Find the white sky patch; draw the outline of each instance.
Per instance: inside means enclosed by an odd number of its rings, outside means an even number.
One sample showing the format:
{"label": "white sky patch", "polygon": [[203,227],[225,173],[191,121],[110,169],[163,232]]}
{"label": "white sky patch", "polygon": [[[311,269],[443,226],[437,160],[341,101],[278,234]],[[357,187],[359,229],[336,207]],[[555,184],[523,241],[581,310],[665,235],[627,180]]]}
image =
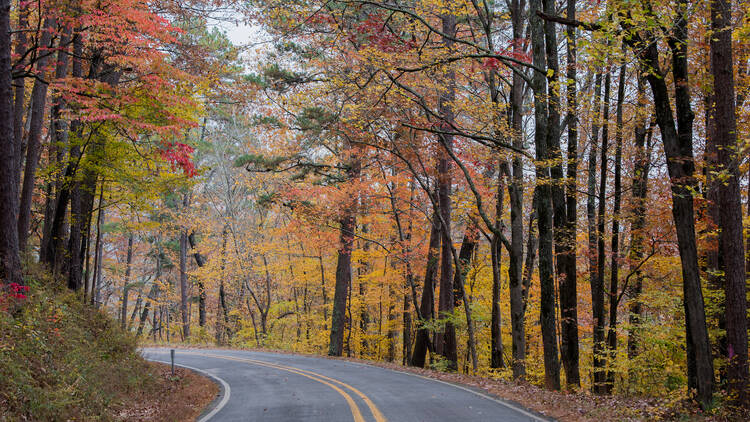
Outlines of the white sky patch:
{"label": "white sky patch", "polygon": [[249,24],[240,16],[241,12],[236,11],[237,16],[224,16],[215,20],[211,26],[219,28],[225,34],[232,44],[238,47],[242,50],[240,55],[244,62],[246,69],[253,68],[255,63],[261,58],[262,54],[272,42],[272,38],[261,26]]}

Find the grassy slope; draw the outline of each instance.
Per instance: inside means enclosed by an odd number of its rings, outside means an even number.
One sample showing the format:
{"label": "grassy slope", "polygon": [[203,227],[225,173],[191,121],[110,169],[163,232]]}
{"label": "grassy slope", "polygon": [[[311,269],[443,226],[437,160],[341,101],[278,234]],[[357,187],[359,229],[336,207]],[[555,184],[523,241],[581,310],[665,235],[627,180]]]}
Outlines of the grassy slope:
{"label": "grassy slope", "polygon": [[31,283],[27,299],[19,299],[22,304],[19,311],[12,314],[1,309],[8,306],[8,300],[0,304],[0,421],[29,420],[116,420],[141,397],[151,394],[158,396],[165,389],[165,385],[180,380],[161,377],[158,368],[145,362],[137,353],[134,337],[120,329],[112,318],[101,312],[83,305],[78,297],[64,290],[44,287],[53,284],[41,275],[32,278],[40,281]]}

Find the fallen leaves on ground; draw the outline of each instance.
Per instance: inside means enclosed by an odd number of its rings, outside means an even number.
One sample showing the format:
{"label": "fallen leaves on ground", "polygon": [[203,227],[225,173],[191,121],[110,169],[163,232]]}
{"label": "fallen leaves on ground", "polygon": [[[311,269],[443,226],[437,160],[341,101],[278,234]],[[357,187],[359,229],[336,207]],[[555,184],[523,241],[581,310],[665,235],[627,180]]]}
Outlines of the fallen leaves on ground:
{"label": "fallen leaves on ground", "polygon": [[178,367],[175,368],[175,375],[172,375],[170,365],[149,362],[153,372],[158,378],[158,387],[153,391],[148,393],[142,392],[131,398],[118,413],[117,417],[124,421],[152,421],[156,422],[179,421],[194,421],[217,395],[220,388],[211,380],[190,370]]}

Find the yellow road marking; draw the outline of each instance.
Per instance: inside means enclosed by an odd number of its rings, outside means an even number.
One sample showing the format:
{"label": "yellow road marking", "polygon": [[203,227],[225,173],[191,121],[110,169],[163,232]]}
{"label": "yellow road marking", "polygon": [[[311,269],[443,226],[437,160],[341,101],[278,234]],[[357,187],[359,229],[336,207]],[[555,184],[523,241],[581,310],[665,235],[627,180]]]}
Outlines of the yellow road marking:
{"label": "yellow road marking", "polygon": [[355,422],[365,422],[365,420],[362,416],[361,412],[352,397],[340,388],[330,383],[323,380],[296,370],[291,368],[285,368],[264,362],[252,361],[248,359],[225,356],[205,354],[200,354],[209,357],[231,360],[249,363],[274,369],[284,370],[285,371],[298,374],[314,380],[330,387],[343,396],[350,408]]}
{"label": "yellow road marking", "polygon": [[356,388],[343,382],[314,372],[293,367],[290,367],[278,364],[260,361],[254,359],[242,358],[244,360],[255,363],[271,365],[283,369],[289,368],[327,380],[340,385],[348,389],[356,394],[366,403],[372,414],[376,422],[387,422],[387,419],[382,414],[369,397]]}
{"label": "yellow road marking", "polygon": [[336,383],[350,390],[359,396],[367,405],[376,421],[377,422],[387,422],[387,420],[369,398],[359,390],[350,385],[335,379],[310,371],[278,364],[245,358],[239,358],[230,356],[199,353],[190,353],[211,357],[249,363],[298,374],[319,382],[332,388],[345,398],[350,408],[355,422],[364,422],[365,420],[362,415],[359,408],[350,395],[332,383]]}

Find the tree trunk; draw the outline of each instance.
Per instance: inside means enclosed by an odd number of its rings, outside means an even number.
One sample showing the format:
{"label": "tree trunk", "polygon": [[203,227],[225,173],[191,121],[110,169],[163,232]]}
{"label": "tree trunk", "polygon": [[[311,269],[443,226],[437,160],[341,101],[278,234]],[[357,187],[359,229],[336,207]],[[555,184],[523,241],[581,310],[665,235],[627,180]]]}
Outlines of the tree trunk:
{"label": "tree trunk", "polygon": [[[441,251],[438,308],[439,318],[447,318],[443,330],[436,333],[435,351],[446,359],[450,370],[456,370],[458,360],[455,327],[449,317],[452,317],[455,302],[453,292],[453,267],[451,225],[451,159],[448,152],[441,149],[437,166],[438,208],[442,239],[441,244]],[[438,101],[438,113],[445,124],[451,126],[454,122],[454,113],[452,104],[455,99],[455,74],[449,70],[442,81],[444,85],[441,90]],[[442,43],[447,50],[451,51],[453,42],[451,38],[456,35],[456,17],[451,14],[441,16],[443,36]],[[452,150],[453,139],[452,135],[440,134],[440,141],[445,149]]]}
{"label": "tree trunk", "polygon": [[0,227],[4,227],[0,233],[0,283],[6,284],[13,283],[23,283],[20,264],[18,232],[12,229],[16,227],[18,214],[18,190],[16,148],[13,125],[14,121],[12,96],[11,54],[10,0],[1,0],[0,5]]}
{"label": "tree trunk", "polygon": [[140,289],[139,289],[137,298],[135,303],[134,308],[131,314],[128,322],[127,329],[129,331],[131,330],[137,314],[140,309],[142,302],[142,293]]}
{"label": "tree trunk", "polygon": [[[361,344],[360,355],[368,353],[369,343],[367,339],[370,320],[370,316],[368,312],[368,305],[366,300],[367,292],[364,276],[370,272],[369,263],[366,257],[360,260],[360,264],[357,269],[357,278],[359,281],[358,291],[359,299],[359,313],[360,343]],[[362,247],[363,255],[369,251],[369,243],[365,241]],[[368,228],[367,224],[362,224],[362,233],[364,234],[368,233]]]}
{"label": "tree trunk", "polygon": [[344,341],[344,334],[346,322],[346,310],[347,296],[351,281],[351,255],[354,241],[355,219],[354,211],[352,207],[348,206],[343,217],[340,221],[340,247],[338,253],[335,290],[334,297],[331,328],[328,356],[342,356]]}
{"label": "tree trunk", "polygon": [[[501,266],[502,250],[501,239],[496,234],[491,237],[491,260],[493,273],[492,282],[491,330],[490,349],[490,368],[502,368],[505,366],[503,358],[502,327],[500,304],[501,296]],[[502,220],[504,200],[504,184],[502,170],[500,169],[498,179],[495,230],[499,232],[502,230]],[[463,273],[467,273],[465,267]]]}
{"label": "tree trunk", "polygon": [[[407,283],[404,287],[402,323],[402,366],[411,365],[412,330],[412,321],[409,303],[411,299],[409,281]],[[407,277],[411,277],[411,275],[407,273]]]}
{"label": "tree trunk", "polygon": [[616,110],[616,129],[615,140],[616,146],[614,176],[614,198],[611,246],[611,267],[609,293],[609,327],[607,337],[607,343],[610,366],[607,373],[606,392],[611,395],[614,386],[615,375],[612,365],[616,356],[617,342],[617,313],[619,302],[618,286],[619,282],[619,241],[621,200],[622,192],[621,184],[622,140],[623,110],[626,65],[622,64],[619,71],[618,94]]}
{"label": "tree trunk", "polygon": [[[14,148],[10,151],[15,153],[14,160],[14,168],[20,169],[20,165],[22,161],[22,152],[25,102],[25,77],[21,77],[12,82],[15,84],[15,97],[12,109],[12,137],[9,141],[13,142]],[[29,29],[29,2],[19,2],[18,7],[18,23],[15,50],[16,57],[22,58],[16,63],[17,67],[13,70],[22,72],[26,72],[27,61],[24,57],[28,50],[28,38],[26,30]],[[10,48],[10,32],[8,32],[9,36],[8,41],[8,48]],[[8,68],[8,72],[2,74],[12,75],[11,70]],[[19,174],[14,174],[17,183]],[[10,98],[10,96],[3,96],[3,98]]]}
{"label": "tree trunk", "polygon": [[[552,190],[550,186],[550,170],[545,163],[550,159],[547,136],[548,112],[546,99],[547,93],[547,83],[545,75],[537,71],[532,74],[532,88],[534,96],[535,147],[536,158],[541,164],[536,165],[537,191],[536,204],[539,245],[540,313],[545,373],[545,384],[548,389],[560,390],[560,366],[557,347],[554,274],[553,243],[553,209]],[[540,10],[541,0],[531,0],[529,9],[533,62],[537,68],[546,69],[544,24],[536,12]]]}
{"label": "tree trunk", "polygon": [[597,227],[596,234],[597,248],[596,277],[591,287],[592,297],[592,310],[594,322],[593,333],[593,348],[594,382],[592,387],[594,392],[600,394],[606,393],[605,346],[605,324],[604,289],[605,267],[605,224],[606,194],[608,163],[607,159],[608,153],[609,108],[611,82],[611,74],[606,73],[604,85],[603,116],[602,123],[600,171],[597,214]]}
{"label": "tree trunk", "polygon": [[463,299],[461,285],[460,287],[461,280],[464,280],[469,271],[472,257],[476,248],[478,237],[478,229],[474,223],[470,222],[467,226],[464,235],[459,251],[459,259],[461,262],[462,270],[462,274],[457,272],[454,275],[453,284],[454,306],[460,306],[462,299]]}
{"label": "tree trunk", "polygon": [[[587,212],[589,279],[592,301],[592,316],[600,315],[603,318],[603,299],[597,283],[598,272],[597,267],[597,238],[596,215],[596,201],[597,195],[596,188],[597,146],[599,134],[601,103],[601,96],[602,74],[598,72],[595,77],[593,117],[592,122],[592,138],[588,156],[587,195],[587,201],[586,208]],[[597,332],[598,326],[596,322],[602,319],[595,320],[593,330],[594,336],[598,336],[602,332]],[[595,354],[593,360],[595,367],[599,363],[598,358]]]}
{"label": "tree trunk", "polygon": [[133,249],[133,245],[134,237],[132,233],[128,236],[128,246],[127,253],[126,266],[125,279],[123,288],[121,308],[121,327],[123,330],[126,329],[126,323],[128,304],[128,300],[130,285],[130,280],[132,267]]}
{"label": "tree trunk", "polygon": [[[567,43],[566,86],[566,99],[568,110],[567,170],[565,189],[566,222],[562,231],[563,237],[563,278],[559,281],[562,343],[561,348],[565,368],[567,385],[576,387],[580,385],[577,301],[577,262],[576,258],[577,244],[577,170],[578,162],[577,151],[578,135],[577,121],[576,56],[576,35],[575,28],[569,26],[566,30]],[[575,20],[576,0],[567,0],[567,17]]]}
{"label": "tree trunk", "polygon": [[391,284],[388,285],[388,299],[387,322],[387,330],[388,346],[386,356],[386,360],[390,362],[394,362],[396,355],[396,346],[398,334],[397,325],[398,315],[396,311],[397,296]]}
{"label": "tree trunk", "polygon": [[318,255],[319,266],[320,270],[321,278],[321,292],[323,303],[323,329],[327,331],[328,317],[328,300],[326,284],[325,277],[325,270],[322,255]]}
{"label": "tree trunk", "polygon": [[643,77],[638,76],[638,107],[636,116],[635,139],[636,149],[634,159],[634,175],[632,183],[632,202],[631,242],[629,257],[631,272],[634,278],[634,283],[629,292],[630,304],[629,308],[628,357],[633,360],[639,353],[639,347],[640,325],[642,321],[642,302],[640,296],[642,292],[643,280],[643,274],[639,266],[644,256],[646,216],[646,204],[648,184],[648,175],[650,168],[650,161],[651,127],[646,128],[645,96],[643,92]]}
{"label": "tree trunk", "polygon": [[[568,184],[563,175],[563,161],[560,138],[560,96],[558,47],[555,23],[548,20],[544,22],[545,42],[545,50],[547,62],[548,95],[546,137],[548,159],[553,161],[550,167],[552,201],[553,209],[555,272],[559,286],[561,358],[565,370],[567,383],[571,385],[580,385],[578,354],[577,293],[575,267],[575,255],[571,253],[571,247],[575,242],[575,234],[569,232],[569,223],[567,213],[567,201],[565,188]],[[544,13],[556,14],[555,4],[554,0],[543,0]]]}
{"label": "tree trunk", "polygon": [[[226,262],[227,247],[228,225],[225,225],[222,231],[222,249],[220,273],[220,279],[219,294],[216,319],[216,343],[221,345],[223,336],[228,333],[229,326],[228,311],[226,302],[225,287],[225,282],[226,276],[225,272]],[[253,325],[255,326],[254,317],[248,304],[248,311],[250,311],[253,319]],[[257,334],[257,330],[254,330],[256,338],[256,343],[259,345]]]}
{"label": "tree trunk", "polygon": [[[410,301],[413,301],[417,318],[420,319],[420,312],[417,304],[415,283],[410,259],[411,245],[412,221],[414,192],[414,188],[413,184],[411,185],[409,203],[408,226],[404,229],[401,218],[401,213],[398,208],[394,191],[398,185],[392,184],[385,184],[389,191],[391,207],[401,249],[404,264],[405,280],[403,299],[402,330],[402,365],[411,365],[412,347],[412,318],[410,310]],[[394,168],[392,176],[396,176],[396,171]]]}
{"label": "tree trunk", "polygon": [[144,304],[143,309],[140,316],[140,321],[136,332],[136,336],[140,337],[142,333],[149,314],[150,309],[158,294],[159,289],[158,285],[155,281],[151,287]]}
{"label": "tree trunk", "polygon": [[[204,327],[206,323],[206,295],[204,283],[199,281],[198,283],[199,299],[199,326]],[[205,266],[205,259],[196,249],[196,244],[195,237],[193,231],[188,235],[189,247],[194,250],[193,254],[196,264],[199,268]]]}
{"label": "tree trunk", "polygon": [[676,19],[669,45],[672,55],[672,70],[674,83],[677,125],[673,116],[666,79],[660,75],[659,54],[651,33],[645,33],[647,39],[641,39],[640,33],[628,40],[645,68],[655,70],[648,73],[647,78],[653,95],[656,118],[664,147],[671,184],[673,205],[672,210],[677,234],[682,270],[688,358],[688,386],[697,390],[697,399],[705,409],[711,404],[714,385],[713,365],[706,323],[697,254],[693,200],[692,194],[697,190],[697,182],[694,176],[694,161],[692,139],[692,124],[694,115],[691,109],[687,62],[687,1],[679,0]]}
{"label": "tree trunk", "polygon": [[[145,323],[148,317],[151,306],[155,304],[155,300],[159,293],[159,284],[162,274],[162,254],[160,241],[157,237],[156,269],[154,281],[148,294],[140,316],[139,324],[136,333],[136,337],[138,337],[142,334]],[[156,311],[154,311],[154,316],[156,315]]]}
{"label": "tree trunk", "polygon": [[425,275],[420,307],[421,320],[419,322],[411,365],[417,367],[425,367],[427,350],[432,350],[430,342],[430,330],[425,325],[431,322],[434,317],[434,297],[435,281],[438,268],[438,255],[441,239],[441,232],[440,224],[437,220],[438,216],[433,214],[429,241],[429,245]]}
{"label": "tree trunk", "polygon": [[[48,254],[46,261],[54,268],[64,268],[68,276],[68,288],[74,290],[81,289],[80,244],[80,197],[78,189],[73,189],[78,182],[73,179],[74,174],[78,166],[81,153],[80,146],[74,143],[70,147],[68,161],[60,188],[56,196],[55,211],[50,230],[50,243],[48,247]],[[72,77],[81,77],[83,73],[82,63],[83,45],[81,35],[75,32],[73,39]],[[70,235],[67,245],[68,249],[66,254],[64,230],[67,205],[70,200]],[[80,121],[74,120],[70,125],[70,132],[78,135],[81,127]]]}
{"label": "tree trunk", "polygon": [[[35,184],[37,167],[41,150],[41,139],[45,114],[48,83],[49,78],[45,75],[49,54],[41,54],[37,60],[36,67],[36,72],[39,76],[35,81],[32,89],[31,100],[32,107],[31,111],[26,156],[18,217],[18,227],[19,249],[25,252],[29,235],[29,228],[31,217],[31,207]],[[52,32],[56,21],[52,18],[46,18],[39,39],[39,47],[44,48],[53,48]]]}
{"label": "tree trunk", "polygon": [[187,233],[184,229],[180,231],[179,246],[180,244],[179,257],[180,285],[180,308],[182,319],[182,326],[183,341],[185,341],[189,338],[190,332],[190,328],[188,312],[188,294],[187,271],[187,252],[188,244]]}
{"label": "tree trunk", "polygon": [[[63,176],[57,176],[54,182],[50,181],[49,186],[54,188],[54,196],[49,188],[46,200],[47,208],[50,212],[45,214],[43,229],[43,237],[40,249],[40,260],[48,265],[52,270],[54,274],[60,274],[61,268],[55,263],[55,246],[59,247],[63,241],[56,243],[51,236],[55,234],[62,238],[66,237],[62,231],[54,233],[54,224],[58,199],[67,182]],[[62,96],[58,92],[54,92],[50,119],[50,161],[54,158],[58,165],[62,168],[64,164],[65,155],[69,137],[67,122],[62,118],[63,102]],[[68,72],[69,45],[71,38],[71,29],[67,26],[60,39],[54,78],[58,80],[65,78]],[[61,211],[64,217],[67,206],[67,196]]]}
{"label": "tree trunk", "polygon": [[101,229],[104,216],[104,203],[103,199],[104,191],[104,184],[101,184],[96,225],[96,235],[94,257],[94,273],[92,279],[90,293],[90,303],[95,307],[99,307],[98,299],[98,295],[102,274],[102,251],[103,247],[102,240],[102,233]]}
{"label": "tree trunk", "polygon": [[[511,232],[508,274],[509,280],[512,340],[513,375],[514,379],[521,379],[526,375],[525,362],[526,350],[525,331],[526,292],[523,283],[523,248],[524,240],[523,217],[523,165],[519,154],[514,154],[512,162],[512,176],[507,169],[505,177],[509,178],[508,191],[510,207]],[[523,148],[523,94],[524,82],[521,76],[513,71],[511,91],[511,124],[513,136],[513,146],[519,149]],[[523,2],[519,0],[512,0],[511,5],[513,39],[523,39]],[[514,54],[521,54],[523,50],[522,45],[516,41],[513,45]]]}
{"label": "tree trunk", "polygon": [[748,362],[746,275],[744,264],[743,231],[740,186],[739,164],[742,159],[738,151],[732,44],[732,0],[711,0],[711,26],[713,31],[710,44],[711,68],[713,79],[713,95],[714,99],[712,133],[715,138],[709,141],[716,146],[718,167],[711,170],[722,173],[722,183],[718,183],[718,206],[719,251],[721,256],[722,272],[724,276],[726,341],[728,365],[726,371],[730,399],[740,404],[747,404]]}
{"label": "tree trunk", "polygon": [[[91,195],[87,196],[85,202],[82,187],[82,182],[73,177],[82,160],[82,153],[80,145],[72,143],[68,167],[66,171],[66,178],[70,177],[70,218],[71,222],[69,243],[68,241],[69,261],[67,267],[69,268],[68,287],[73,290],[79,290],[84,287],[83,272],[83,260],[86,259],[84,252],[86,242],[84,236],[90,221],[90,214],[86,213],[84,204]],[[82,77],[83,73],[82,59],[83,49],[83,42],[81,34],[75,33],[73,45],[74,56],[72,62],[72,76],[77,77]],[[55,221],[60,221],[60,225],[54,222],[53,233],[56,229],[61,230],[64,214],[62,213],[64,201],[63,192],[58,200]],[[89,78],[95,78],[99,64],[98,55],[93,55],[89,71]],[[74,120],[71,124],[71,132],[77,135],[82,135],[82,123],[78,120]]]}
{"label": "tree trunk", "polygon": [[[94,241],[94,272],[91,278],[91,282],[86,284],[86,298],[91,305],[96,305],[95,301],[96,297],[96,287],[99,281],[101,272],[101,227],[103,206],[104,192],[104,184],[102,184],[99,197],[99,206],[96,215],[96,238]],[[85,234],[87,239],[91,239],[89,233]],[[86,278],[88,281],[88,269],[86,272]],[[90,229],[91,224],[89,223],[87,231]],[[90,248],[90,244],[87,248]]]}
{"label": "tree trunk", "polygon": [[10,23],[10,0],[1,0],[0,5],[0,228],[0,283],[4,284],[15,283],[24,283],[21,274],[21,260],[18,253],[18,231],[12,229],[16,227],[18,215],[18,187],[16,149],[13,132],[13,82],[11,74],[10,36],[11,32]]}

